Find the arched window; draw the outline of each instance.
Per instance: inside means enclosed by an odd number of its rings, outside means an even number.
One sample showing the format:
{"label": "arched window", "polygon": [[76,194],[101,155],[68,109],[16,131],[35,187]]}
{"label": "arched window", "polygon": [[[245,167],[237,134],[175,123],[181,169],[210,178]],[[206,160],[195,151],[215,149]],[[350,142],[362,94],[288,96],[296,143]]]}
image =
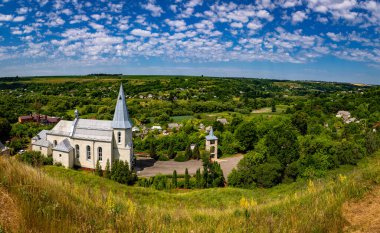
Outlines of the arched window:
{"label": "arched window", "polygon": [[75,154],[77,159],[79,159],[80,155],[79,149],[79,145],[75,145]]}
{"label": "arched window", "polygon": [[57,140],[54,140],[54,146],[57,146]]}
{"label": "arched window", "polygon": [[86,147],[87,160],[88,158],[88,160],[91,159],[91,149],[89,145]]}
{"label": "arched window", "polygon": [[98,147],[98,160],[101,161],[102,161],[102,147]]}
{"label": "arched window", "polygon": [[121,132],[118,132],[118,143],[121,143]]}

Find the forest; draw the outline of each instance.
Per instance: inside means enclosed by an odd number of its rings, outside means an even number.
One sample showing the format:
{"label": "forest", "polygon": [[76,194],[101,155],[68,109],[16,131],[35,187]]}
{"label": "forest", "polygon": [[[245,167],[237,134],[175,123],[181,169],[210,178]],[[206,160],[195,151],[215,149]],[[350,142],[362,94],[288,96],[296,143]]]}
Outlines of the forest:
{"label": "forest", "polygon": [[[128,109],[134,125],[142,131],[134,136],[135,153],[148,154],[159,160],[174,159],[178,161],[201,158],[188,152],[191,144],[197,145],[200,154],[204,154],[204,138],[207,132],[201,129],[199,125],[212,126],[215,134],[219,139],[219,157],[226,157],[241,153],[244,157],[228,177],[228,185],[242,188],[269,187],[283,183],[289,183],[299,179],[323,177],[327,171],[346,164],[355,165],[361,159],[374,153],[380,146],[379,124],[380,120],[380,87],[343,83],[235,78],[172,76],[111,76],[93,74],[88,76],[6,78],[0,79],[0,141],[10,147],[13,153],[27,148],[31,138],[42,129],[49,129],[54,126],[34,123],[17,123],[18,116],[34,113],[60,117],[67,120],[73,119],[75,109],[79,109],[80,117],[84,118],[112,120],[119,84],[122,83],[126,94]],[[340,111],[348,111],[355,120],[349,124],[335,115]],[[157,130],[148,130],[154,125],[160,125],[167,134]],[[175,123],[182,125],[177,129],[170,129],[168,123]],[[228,123],[224,125],[216,119],[225,118]]]}

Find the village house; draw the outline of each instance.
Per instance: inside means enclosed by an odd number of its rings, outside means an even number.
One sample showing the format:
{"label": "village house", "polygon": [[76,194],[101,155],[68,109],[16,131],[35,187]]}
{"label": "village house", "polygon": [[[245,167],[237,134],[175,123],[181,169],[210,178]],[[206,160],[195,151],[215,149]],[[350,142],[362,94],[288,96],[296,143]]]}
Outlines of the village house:
{"label": "village house", "polygon": [[228,124],[228,122],[226,118],[219,118],[215,121],[217,121],[223,124],[224,125]]}
{"label": "village house", "polygon": [[132,133],[132,124],[130,120],[124,93],[122,86],[120,88],[114,114],[112,121],[106,120],[81,119],[77,110],[75,112],[75,119],[72,121],[61,120],[52,130],[43,130],[32,138],[32,150],[39,151],[46,156],[52,156],[54,163],[61,163],[64,167],[71,168],[75,166],[90,169],[95,169],[98,160],[103,170],[108,160],[111,166],[113,161],[120,160],[127,162],[131,168],[134,164],[134,159]]}
{"label": "village house", "polygon": [[29,114],[31,115],[19,116],[18,118],[18,122],[21,123],[31,122],[35,122],[43,124],[55,124],[57,123],[62,119],[58,117],[53,117],[45,115],[39,114]]}
{"label": "village house", "polygon": [[343,122],[347,124],[354,122],[358,123],[359,122],[355,120],[357,119],[353,117],[352,118],[350,112],[346,111],[338,111],[338,113],[336,115],[337,118],[342,118]]}
{"label": "village house", "polygon": [[163,128],[159,125],[155,125],[151,127],[152,132],[153,131],[156,130],[161,131],[162,129]]}
{"label": "village house", "polygon": [[182,126],[182,124],[174,123],[168,123],[168,129],[173,130],[174,129],[179,130]]}

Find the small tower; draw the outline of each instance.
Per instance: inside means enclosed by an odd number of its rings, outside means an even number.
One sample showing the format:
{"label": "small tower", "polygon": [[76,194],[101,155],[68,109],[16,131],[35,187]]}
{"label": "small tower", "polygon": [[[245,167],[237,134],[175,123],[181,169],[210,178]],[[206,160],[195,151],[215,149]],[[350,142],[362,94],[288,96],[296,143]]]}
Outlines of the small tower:
{"label": "small tower", "polygon": [[113,119],[112,123],[112,127],[114,132],[114,140],[113,147],[115,157],[111,159],[116,159],[126,161],[129,163],[130,167],[133,167],[134,159],[133,147],[132,134],[132,124],[130,120],[124,92],[122,85],[121,84],[116,105]]}
{"label": "small tower", "polygon": [[212,127],[211,128],[209,133],[210,134],[206,136],[206,141],[205,150],[210,152],[210,157],[213,161],[218,159],[218,154],[217,156],[218,150],[218,138],[214,135]]}

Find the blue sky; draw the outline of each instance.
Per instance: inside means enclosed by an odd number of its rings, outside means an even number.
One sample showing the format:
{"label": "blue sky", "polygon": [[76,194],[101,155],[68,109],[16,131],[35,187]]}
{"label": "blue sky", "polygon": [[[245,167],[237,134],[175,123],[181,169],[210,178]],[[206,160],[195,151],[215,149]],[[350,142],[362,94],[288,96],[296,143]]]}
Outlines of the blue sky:
{"label": "blue sky", "polygon": [[366,1],[350,0],[290,0],[228,1],[176,0],[114,1],[46,0],[0,0],[0,76],[57,75],[66,75],[96,73],[155,74],[225,76],[307,80],[335,81],[380,84],[380,2],[373,0]]}

